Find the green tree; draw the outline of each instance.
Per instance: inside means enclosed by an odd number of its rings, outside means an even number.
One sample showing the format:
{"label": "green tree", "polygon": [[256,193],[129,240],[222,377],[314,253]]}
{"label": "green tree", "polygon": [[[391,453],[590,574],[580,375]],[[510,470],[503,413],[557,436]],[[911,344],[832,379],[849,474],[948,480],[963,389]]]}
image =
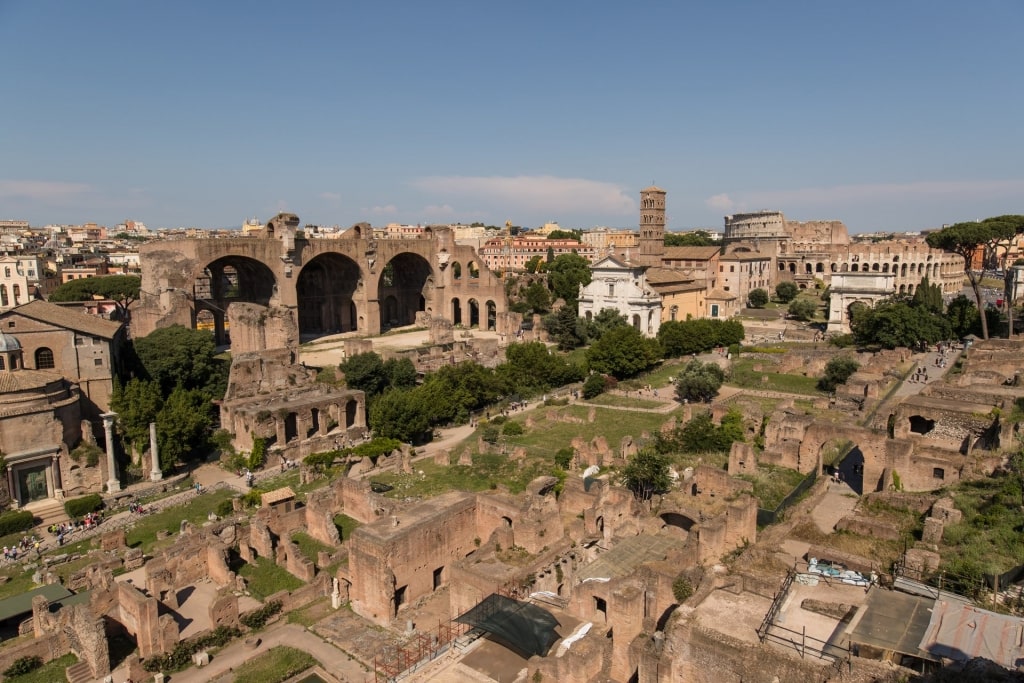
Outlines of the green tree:
{"label": "green tree", "polygon": [[603,308],[599,313],[586,323],[586,336],[591,340],[599,339],[608,331],[616,328],[630,326],[626,317],[616,309],[608,308]]}
{"label": "green tree", "polygon": [[[980,250],[984,253],[983,262],[989,260],[989,256],[995,249],[998,244],[1012,238],[1019,226],[1013,221],[994,219],[978,222],[969,222],[957,223],[927,235],[926,240],[930,247],[949,251],[957,254],[964,259],[964,271],[974,292],[978,309],[983,310],[984,306],[980,284],[982,273],[973,269],[972,264],[975,254]],[[986,317],[980,315],[982,338],[988,339],[989,335]]]}
{"label": "green tree", "polygon": [[603,375],[599,373],[593,373],[587,377],[583,384],[582,391],[583,398],[587,400],[594,398],[604,392],[605,388],[605,379]]}
{"label": "green tree", "polygon": [[373,351],[353,355],[338,365],[340,370],[344,373],[347,386],[365,392],[368,399],[382,393],[389,384],[389,379],[382,357]]}
{"label": "green tree", "polygon": [[785,281],[777,283],[775,289],[776,298],[783,303],[788,303],[795,299],[799,291],[799,290],[796,284],[790,281]]}
{"label": "green tree", "polygon": [[118,429],[124,438],[135,450],[140,452],[144,450],[149,441],[149,424],[155,421],[163,405],[163,400],[159,386],[155,382],[134,377],[122,386],[120,382],[115,382],[111,400],[111,408],[118,416],[117,423]]}
{"label": "green tree", "polygon": [[691,232],[681,233],[666,232],[664,238],[664,245],[669,247],[680,246],[718,246],[720,242],[713,238],[709,232],[705,230],[696,230]]}
{"label": "green tree", "polygon": [[540,255],[536,255],[526,262],[525,267],[526,272],[532,274],[541,272],[542,264],[546,263]]}
{"label": "green tree", "polygon": [[159,385],[163,396],[167,397],[178,384],[187,389],[199,389],[204,391],[212,398],[222,398],[226,390],[228,363],[217,358],[213,335],[209,331],[195,330],[179,325],[155,329],[147,336],[135,340],[134,348],[142,368],[142,375],[156,381]]}
{"label": "green tree", "polygon": [[659,362],[662,353],[660,345],[656,339],[648,339],[632,326],[618,327],[608,331],[587,350],[586,356],[590,369],[599,372],[609,374],[619,379],[634,376],[652,367]]}
{"label": "green tree", "polygon": [[117,308],[119,320],[128,320],[129,305],[139,298],[141,277],[132,275],[110,275],[92,277],[72,280],[56,288],[49,296],[49,302],[60,302],[87,301],[98,297],[114,301]]}
{"label": "green tree", "polygon": [[671,481],[669,474],[669,459],[649,446],[639,450],[628,462],[622,473],[622,480],[625,487],[631,490],[638,500],[649,500],[654,493],[668,491]]}
{"label": "green tree", "polygon": [[922,307],[934,314],[941,315],[944,306],[941,287],[930,283],[929,279],[927,276],[922,279],[914,293],[912,300],[912,304],[916,307]]}
{"label": "green tree", "polygon": [[390,389],[377,397],[373,403],[369,418],[371,428],[376,436],[396,439],[404,443],[419,443],[430,429],[430,409],[418,395],[417,390],[406,390]]}
{"label": "green tree", "polygon": [[411,388],[416,386],[418,375],[414,363],[408,358],[404,357],[402,358],[391,358],[384,362],[383,368],[389,387],[402,388]]}
{"label": "green tree", "polygon": [[745,333],[741,322],[734,320],[697,319],[682,321],[666,321],[659,326],[658,338],[662,345],[665,356],[671,358],[706,352],[720,346],[728,346],[742,342]]}
{"label": "green tree", "polygon": [[506,362],[497,368],[497,373],[507,388],[511,391],[531,393],[546,391],[582,379],[583,374],[580,368],[570,363],[564,358],[551,352],[544,343],[540,342],[512,343],[506,349]]}
{"label": "green tree", "polygon": [[584,344],[587,337],[587,326],[584,320],[579,317],[573,309],[568,306],[564,306],[557,311],[543,318],[542,325],[552,338],[556,340],[560,351],[568,351]]}
{"label": "green tree", "polygon": [[541,282],[533,282],[527,288],[525,294],[525,300],[532,312],[539,313],[545,313],[549,311],[551,307],[551,296],[547,288]]}
{"label": "green tree", "polygon": [[817,305],[814,300],[807,298],[797,298],[790,302],[787,310],[790,315],[799,320],[806,321],[812,319],[817,311]]}
{"label": "green tree", "polygon": [[838,356],[829,360],[824,369],[824,373],[818,382],[818,388],[826,392],[833,392],[839,384],[844,384],[856,371],[859,367],[859,363],[852,358],[845,356]]}
{"label": "green tree", "polygon": [[724,372],[716,363],[710,362],[705,363],[693,358],[683,369],[675,382],[677,398],[681,401],[708,402],[716,396],[724,380]]}
{"label": "green tree", "polygon": [[583,257],[575,253],[560,255],[551,262],[547,269],[550,287],[556,298],[561,298],[574,309],[578,308],[579,289],[581,285],[586,286],[591,282],[590,263]]}
{"label": "green tree", "polygon": [[761,288],[756,288],[749,293],[748,300],[751,307],[756,308],[762,308],[769,302],[770,298],[768,292]]}
{"label": "green tree", "polygon": [[855,343],[861,346],[880,346],[884,348],[913,347],[922,343],[930,344],[949,339],[952,331],[948,318],[934,315],[923,308],[916,308],[903,301],[889,301],[881,302],[872,309],[866,308],[851,320],[851,327]]}
{"label": "green tree", "polygon": [[581,238],[582,231],[570,230],[553,230],[547,235],[547,239],[552,240],[573,240],[579,242]]}
{"label": "green tree", "polygon": [[172,469],[175,463],[196,454],[203,454],[209,446],[210,428],[212,423],[209,398],[203,391],[178,386],[168,396],[156,418],[161,470],[166,473]]}
{"label": "green tree", "polygon": [[961,293],[948,304],[946,311],[946,317],[952,327],[952,335],[956,338],[962,338],[970,334],[980,335],[981,325],[978,310],[974,303]]}

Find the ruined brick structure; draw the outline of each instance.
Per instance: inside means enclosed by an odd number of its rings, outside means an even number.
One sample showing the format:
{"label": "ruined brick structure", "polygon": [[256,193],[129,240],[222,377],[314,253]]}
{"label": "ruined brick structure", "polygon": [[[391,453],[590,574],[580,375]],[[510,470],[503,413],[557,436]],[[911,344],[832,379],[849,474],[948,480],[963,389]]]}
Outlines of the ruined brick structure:
{"label": "ruined brick structure", "polygon": [[[393,327],[414,324],[420,314],[471,327],[500,330],[508,306],[501,280],[490,271],[472,248],[456,244],[451,229],[430,227],[414,238],[376,239],[369,224],[357,224],[335,239],[313,239],[299,229],[299,218],[293,214],[278,214],[261,230],[244,237],[221,239],[180,239],[149,242],[139,249],[143,277],[140,300],[133,309],[133,332],[138,336],[175,323],[194,328],[198,323],[212,328],[219,343],[227,343],[235,331],[226,325],[228,308],[238,301],[292,310],[298,334],[310,336],[355,331],[373,336]],[[286,346],[283,339],[270,339],[266,349]]]}

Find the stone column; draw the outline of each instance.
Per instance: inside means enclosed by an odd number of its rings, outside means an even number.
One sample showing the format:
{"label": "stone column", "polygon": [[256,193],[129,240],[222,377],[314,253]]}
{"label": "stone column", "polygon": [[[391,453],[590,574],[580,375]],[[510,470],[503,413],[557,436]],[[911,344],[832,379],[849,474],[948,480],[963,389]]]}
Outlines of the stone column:
{"label": "stone column", "polygon": [[149,423],[151,466],[150,477],[151,481],[161,481],[163,476],[160,465],[156,426],[155,422]]}
{"label": "stone column", "polygon": [[101,415],[103,421],[106,443],[106,449],[108,472],[107,490],[110,494],[121,490],[114,452],[114,442],[113,429],[114,421],[117,416],[117,413],[109,412]]}
{"label": "stone column", "polygon": [[54,488],[54,498],[58,500],[63,500],[62,479],[60,471],[60,456],[55,454],[52,458],[51,469]]}

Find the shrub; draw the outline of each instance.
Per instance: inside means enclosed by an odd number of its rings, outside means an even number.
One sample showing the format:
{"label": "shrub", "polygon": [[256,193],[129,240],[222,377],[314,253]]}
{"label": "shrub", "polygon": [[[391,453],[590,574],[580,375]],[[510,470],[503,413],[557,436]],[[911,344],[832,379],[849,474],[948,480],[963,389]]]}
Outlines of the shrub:
{"label": "shrub", "polygon": [[591,399],[603,393],[605,389],[605,378],[601,374],[595,373],[587,378],[583,385],[582,391],[584,399]]}
{"label": "shrub", "polygon": [[276,600],[268,602],[258,609],[246,613],[240,616],[240,622],[249,629],[257,630],[263,627],[269,619],[280,612],[282,608],[282,602]]}
{"label": "shrub", "polygon": [[800,291],[795,283],[788,281],[784,281],[777,284],[775,290],[776,296],[781,303],[788,303],[794,299]]}
{"label": "shrub", "polygon": [[228,499],[220,502],[217,506],[216,513],[219,517],[227,517],[233,514],[234,510],[232,499]]}
{"label": "shrub", "polygon": [[839,356],[829,360],[824,369],[824,374],[818,381],[818,388],[826,392],[833,392],[839,384],[844,384],[859,368],[859,364],[855,359],[843,356]]}
{"label": "shrub", "polygon": [[737,359],[740,355],[742,349],[741,345],[737,343],[738,344],[731,344],[728,348],[728,352],[732,359]]}
{"label": "shrub", "polygon": [[34,526],[34,519],[32,513],[28,511],[11,511],[0,514],[0,535],[4,535],[21,532],[29,529]]}
{"label": "shrub", "polygon": [[31,672],[41,667],[44,662],[40,656],[33,655],[22,657],[14,661],[3,673],[5,678],[13,677],[23,675]]}
{"label": "shrub", "polygon": [[768,292],[760,288],[758,288],[751,291],[748,295],[748,301],[751,307],[756,308],[763,308],[769,301],[769,296]]}
{"label": "shrub", "polygon": [[218,429],[212,435],[211,440],[214,446],[220,451],[226,453],[233,454],[235,451],[233,444],[234,435],[225,429]]}
{"label": "shrub", "polygon": [[846,348],[854,346],[855,343],[853,334],[842,334],[840,335],[833,335],[829,340],[830,344],[839,348]]}
{"label": "shrub", "polygon": [[78,518],[102,508],[103,502],[101,496],[95,493],[66,501],[64,506],[65,510],[69,517],[74,518]]}
{"label": "shrub", "polygon": [[248,458],[247,467],[251,470],[256,470],[264,464],[266,456],[266,441],[262,438],[256,438],[253,434],[253,448]]}
{"label": "shrub", "polygon": [[190,665],[192,655],[205,649],[222,646],[242,635],[240,630],[234,627],[220,626],[213,631],[188,640],[180,641],[170,653],[152,657],[144,662],[143,667],[147,672],[170,672],[182,670]]}
{"label": "shrub", "polygon": [[481,437],[486,443],[493,444],[497,443],[499,436],[499,431],[497,427],[492,425],[487,425],[482,431]]}
{"label": "shrub", "polygon": [[514,421],[507,421],[502,427],[502,434],[509,436],[519,436],[525,433],[525,429],[521,423]]}
{"label": "shrub", "polygon": [[680,574],[674,581],[672,585],[673,594],[677,601],[681,603],[684,602],[693,595],[694,590],[691,581],[685,576]]}
{"label": "shrub", "polygon": [[563,470],[568,470],[571,464],[574,454],[574,449],[570,447],[560,448],[555,454],[554,459],[556,465]]}
{"label": "shrub", "polygon": [[71,458],[77,462],[82,462],[89,467],[94,467],[99,464],[99,459],[102,453],[101,449],[97,446],[83,441],[80,445],[70,452]]}

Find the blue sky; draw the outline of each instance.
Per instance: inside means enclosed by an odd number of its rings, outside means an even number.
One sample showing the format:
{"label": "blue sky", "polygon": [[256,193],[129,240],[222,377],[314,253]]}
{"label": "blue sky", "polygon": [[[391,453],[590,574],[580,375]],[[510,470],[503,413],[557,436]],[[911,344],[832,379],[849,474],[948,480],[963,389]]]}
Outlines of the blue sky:
{"label": "blue sky", "polygon": [[0,218],[28,219],[32,224],[141,221],[152,227],[229,227],[287,209],[309,224],[480,222],[536,226],[553,219],[566,227],[637,226],[639,190],[653,182],[667,191],[669,228],[721,227],[724,214],[770,208],[797,220],[841,219],[852,232],[918,229],[1005,213],[1024,213],[1024,46],[1024,3],[1019,0],[939,0],[647,2],[561,1],[501,3],[476,1],[192,2],[0,0]]}

